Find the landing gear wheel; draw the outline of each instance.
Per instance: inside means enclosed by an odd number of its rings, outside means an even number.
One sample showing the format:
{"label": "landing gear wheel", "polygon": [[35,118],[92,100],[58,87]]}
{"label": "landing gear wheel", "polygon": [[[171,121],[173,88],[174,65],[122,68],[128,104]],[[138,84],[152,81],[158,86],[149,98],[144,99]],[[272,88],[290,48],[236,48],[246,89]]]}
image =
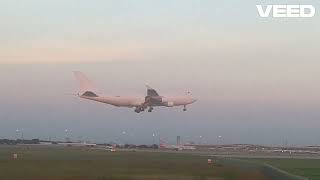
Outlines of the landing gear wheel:
{"label": "landing gear wheel", "polygon": [[186,106],[184,106],[183,111],[187,111]]}
{"label": "landing gear wheel", "polygon": [[136,107],[134,111],[137,113],[139,113],[143,110],[141,108],[137,107],[137,109]]}
{"label": "landing gear wheel", "polygon": [[154,107],[150,107],[148,110],[148,112],[152,112],[153,108]]}

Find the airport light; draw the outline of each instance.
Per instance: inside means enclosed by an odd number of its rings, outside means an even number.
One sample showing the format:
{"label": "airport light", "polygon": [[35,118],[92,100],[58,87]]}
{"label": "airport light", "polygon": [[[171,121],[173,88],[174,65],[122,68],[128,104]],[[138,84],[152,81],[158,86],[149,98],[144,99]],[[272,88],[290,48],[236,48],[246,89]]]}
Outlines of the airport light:
{"label": "airport light", "polygon": [[127,142],[127,136],[126,138],[127,132],[126,131],[122,131],[122,133],[123,137],[121,141],[122,141],[123,144],[127,144],[126,140]]}
{"label": "airport light", "polygon": [[65,135],[66,141],[70,141],[70,137],[69,136],[72,131],[71,129],[65,129],[64,132],[65,130]]}
{"label": "airport light", "polygon": [[24,138],[24,136],[23,129],[19,130],[21,129],[16,129],[15,131],[17,134],[17,140],[19,137],[19,133],[21,133],[21,140],[25,139]]}
{"label": "airport light", "polygon": [[202,144],[202,140],[203,136],[201,135],[199,136],[200,140],[200,144]]}
{"label": "airport light", "polygon": [[222,136],[220,134],[218,137],[218,143],[221,144],[222,144],[222,140],[221,142],[222,139]]}
{"label": "airport light", "polygon": [[155,133],[152,134],[153,140],[153,144],[155,144]]}
{"label": "airport light", "polygon": [[20,130],[18,129],[15,130],[15,131],[17,135],[17,139],[18,139]]}

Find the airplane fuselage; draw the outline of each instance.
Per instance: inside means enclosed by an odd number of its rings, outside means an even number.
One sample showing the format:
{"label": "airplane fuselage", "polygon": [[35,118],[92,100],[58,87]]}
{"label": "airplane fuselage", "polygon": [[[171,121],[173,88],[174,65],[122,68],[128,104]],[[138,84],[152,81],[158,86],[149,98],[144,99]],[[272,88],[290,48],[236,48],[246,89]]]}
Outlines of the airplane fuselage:
{"label": "airplane fuselage", "polygon": [[162,106],[172,107],[173,106],[182,106],[186,105],[191,104],[196,101],[196,100],[189,96],[176,96],[174,97],[162,97]]}
{"label": "airplane fuselage", "polygon": [[79,96],[82,98],[91,100],[103,103],[108,104],[119,107],[136,107],[141,105],[144,101],[144,97],[138,97],[120,96],[100,96],[96,97],[84,96]]}
{"label": "airplane fuselage", "polygon": [[[141,96],[142,97],[119,96],[100,96],[96,97],[84,96],[79,96],[82,98],[91,100],[99,102],[116,106],[121,107],[137,107],[142,105],[145,101],[145,97]],[[192,103],[196,100],[188,96],[178,96],[176,97],[161,97],[161,101],[160,101],[149,106],[164,106],[168,107],[179,106],[184,106]]]}

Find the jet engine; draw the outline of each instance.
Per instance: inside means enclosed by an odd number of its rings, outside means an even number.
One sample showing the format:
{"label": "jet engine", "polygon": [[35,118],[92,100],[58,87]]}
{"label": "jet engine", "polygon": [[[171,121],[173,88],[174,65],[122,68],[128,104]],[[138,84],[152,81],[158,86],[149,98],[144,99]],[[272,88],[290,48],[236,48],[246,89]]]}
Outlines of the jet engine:
{"label": "jet engine", "polygon": [[171,107],[175,106],[174,105],[174,102],[168,102],[167,101],[166,106]]}

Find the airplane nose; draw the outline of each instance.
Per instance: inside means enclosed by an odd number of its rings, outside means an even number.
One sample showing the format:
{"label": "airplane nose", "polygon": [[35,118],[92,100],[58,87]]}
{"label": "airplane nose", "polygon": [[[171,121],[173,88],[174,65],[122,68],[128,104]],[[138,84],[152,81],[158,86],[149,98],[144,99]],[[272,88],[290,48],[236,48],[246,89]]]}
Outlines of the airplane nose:
{"label": "airplane nose", "polygon": [[193,103],[197,101],[197,99],[193,98],[192,97],[192,101],[191,99],[192,103]]}

